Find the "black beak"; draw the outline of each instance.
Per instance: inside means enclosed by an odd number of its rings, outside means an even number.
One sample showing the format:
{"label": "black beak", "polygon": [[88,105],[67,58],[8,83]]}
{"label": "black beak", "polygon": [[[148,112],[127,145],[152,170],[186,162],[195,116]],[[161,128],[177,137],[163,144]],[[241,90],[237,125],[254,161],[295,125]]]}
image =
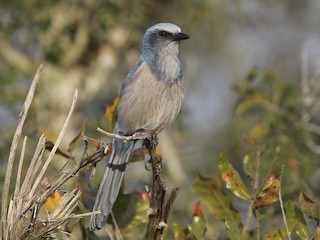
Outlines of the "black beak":
{"label": "black beak", "polygon": [[182,33],[176,33],[178,34],[174,34],[173,38],[174,36],[174,41],[178,41],[185,40],[190,38],[189,35]]}

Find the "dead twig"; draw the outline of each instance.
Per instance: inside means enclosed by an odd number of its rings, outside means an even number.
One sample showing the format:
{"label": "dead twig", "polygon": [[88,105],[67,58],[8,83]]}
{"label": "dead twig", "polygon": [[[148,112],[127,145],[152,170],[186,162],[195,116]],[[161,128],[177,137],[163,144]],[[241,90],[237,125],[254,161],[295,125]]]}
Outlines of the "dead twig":
{"label": "dead twig", "polygon": [[162,164],[161,157],[156,154],[156,146],[157,144],[156,139],[156,135],[152,135],[151,139],[146,140],[146,146],[151,156],[152,174],[153,179],[151,192],[150,205],[148,213],[149,220],[146,239],[151,240],[158,240],[163,238],[163,230],[167,227],[167,223],[170,211],[174,201],[175,200],[179,190],[179,188],[174,188],[171,192],[168,200],[165,202],[165,196],[167,188],[161,176],[161,172]]}
{"label": "dead twig", "polygon": [[150,139],[150,137],[151,137],[149,132],[136,132],[133,134],[129,136],[118,135],[118,134],[108,132],[98,127],[97,130],[99,132],[109,137],[118,139],[124,141],[124,142],[136,140],[141,140]]}

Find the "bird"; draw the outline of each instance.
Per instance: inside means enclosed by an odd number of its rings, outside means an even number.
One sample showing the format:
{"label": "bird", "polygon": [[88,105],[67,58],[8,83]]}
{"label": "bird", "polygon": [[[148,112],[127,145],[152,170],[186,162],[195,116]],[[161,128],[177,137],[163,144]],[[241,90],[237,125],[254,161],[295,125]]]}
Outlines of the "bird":
{"label": "bird", "polygon": [[[174,121],[180,110],[184,97],[183,74],[183,67],[179,59],[179,44],[181,40],[189,39],[189,36],[181,31],[180,27],[172,23],[158,23],[148,28],[143,35],[141,52],[137,62],[129,72],[120,89],[114,133],[119,135],[128,136],[140,131],[149,131],[157,134],[169,126]],[[101,229],[105,224],[119,193],[121,184],[130,155],[135,145],[136,141],[129,141],[125,142],[119,139],[113,138],[112,151],[107,166],[100,184],[93,210],[102,212],[91,216],[89,229],[93,231]]]}

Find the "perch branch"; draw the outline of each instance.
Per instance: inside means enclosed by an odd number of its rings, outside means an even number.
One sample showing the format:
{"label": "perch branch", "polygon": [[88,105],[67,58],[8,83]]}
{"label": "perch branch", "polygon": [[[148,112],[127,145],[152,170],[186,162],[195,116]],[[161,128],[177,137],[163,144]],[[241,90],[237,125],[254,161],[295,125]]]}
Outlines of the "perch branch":
{"label": "perch branch", "polygon": [[148,150],[151,157],[152,174],[153,178],[151,193],[150,204],[149,211],[148,209],[149,220],[146,239],[149,240],[159,240],[163,238],[163,230],[167,227],[167,223],[170,211],[174,201],[175,200],[179,190],[179,188],[174,188],[171,192],[168,200],[165,202],[165,196],[167,188],[161,176],[162,161],[160,156],[156,155],[156,147],[157,143],[155,134],[151,134],[151,139],[146,140],[146,146]]}
{"label": "perch branch", "polygon": [[135,132],[134,134],[127,136],[120,135],[113,133],[108,132],[98,127],[97,130],[99,132],[109,137],[118,139],[123,141],[124,142],[136,140],[141,140],[150,139],[151,137],[150,133],[148,132]]}

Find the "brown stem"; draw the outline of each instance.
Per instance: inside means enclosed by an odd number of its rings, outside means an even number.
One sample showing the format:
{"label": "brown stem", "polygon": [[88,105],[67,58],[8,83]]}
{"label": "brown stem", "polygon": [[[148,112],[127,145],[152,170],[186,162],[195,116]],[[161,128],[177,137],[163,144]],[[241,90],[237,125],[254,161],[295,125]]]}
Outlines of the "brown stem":
{"label": "brown stem", "polygon": [[165,196],[167,188],[161,176],[161,172],[162,162],[161,157],[156,154],[156,147],[157,143],[155,134],[154,133],[150,139],[146,140],[145,144],[149,152],[151,157],[151,161],[153,180],[151,194],[150,203],[149,220],[146,239],[149,240],[158,240],[163,238],[163,231],[167,226],[167,222],[171,208],[180,188],[175,188],[171,191],[168,201],[165,200]]}

